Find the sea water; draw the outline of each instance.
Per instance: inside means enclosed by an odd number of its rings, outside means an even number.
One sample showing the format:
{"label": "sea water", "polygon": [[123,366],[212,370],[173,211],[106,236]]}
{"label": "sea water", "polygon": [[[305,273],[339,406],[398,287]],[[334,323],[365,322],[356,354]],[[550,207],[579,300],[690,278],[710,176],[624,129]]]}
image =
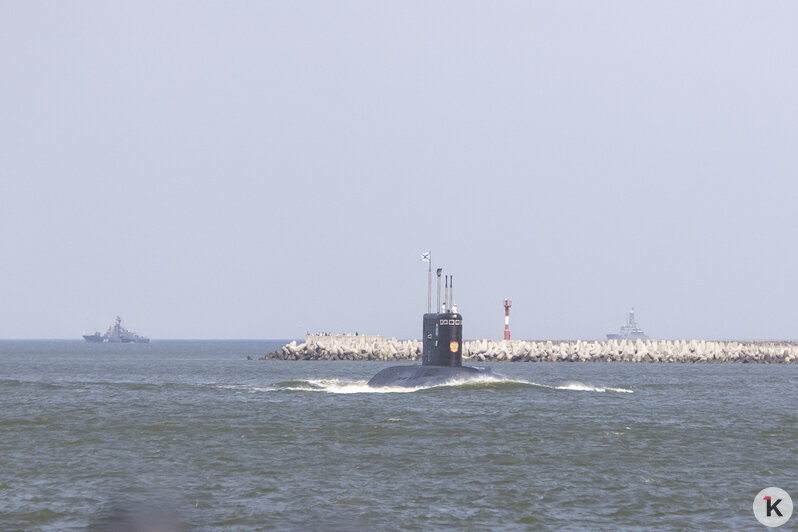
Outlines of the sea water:
{"label": "sea water", "polygon": [[419,389],[369,388],[365,381],[389,363],[246,360],[277,348],[281,341],[154,341],[149,344],[91,344],[75,341],[1,341],[0,346],[0,530],[112,530],[121,523],[153,523],[179,530],[356,530],[549,529],[634,530],[642,528],[711,530],[757,529],[752,510],[753,497],[764,487],[777,486],[798,497],[798,365],[706,365],[595,363],[494,363],[489,366],[505,378]]}

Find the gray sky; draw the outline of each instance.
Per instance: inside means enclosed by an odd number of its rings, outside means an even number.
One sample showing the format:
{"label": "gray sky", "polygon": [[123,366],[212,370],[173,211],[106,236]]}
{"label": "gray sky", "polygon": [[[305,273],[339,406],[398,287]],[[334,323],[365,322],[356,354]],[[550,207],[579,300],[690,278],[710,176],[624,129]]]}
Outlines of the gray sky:
{"label": "gray sky", "polygon": [[50,2],[0,1],[0,338],[77,337],[83,329],[104,329],[119,313],[133,329],[157,338],[295,338],[310,330],[352,331],[419,338],[426,297],[426,268],[418,254],[432,249],[434,264],[453,274],[466,337],[502,337],[504,296],[512,296],[511,329],[515,338],[598,338],[618,328],[633,305],[646,332],[660,338],[798,338],[796,266],[798,169],[798,2],[554,2]]}

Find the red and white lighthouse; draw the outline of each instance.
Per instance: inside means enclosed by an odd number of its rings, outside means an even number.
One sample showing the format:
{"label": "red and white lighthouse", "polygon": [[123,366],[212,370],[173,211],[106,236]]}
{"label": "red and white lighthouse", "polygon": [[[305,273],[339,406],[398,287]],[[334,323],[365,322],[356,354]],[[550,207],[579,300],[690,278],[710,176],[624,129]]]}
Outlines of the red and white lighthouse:
{"label": "red and white lighthouse", "polygon": [[509,315],[512,304],[512,300],[506,297],[504,301],[505,315],[504,340],[510,340],[509,319]]}

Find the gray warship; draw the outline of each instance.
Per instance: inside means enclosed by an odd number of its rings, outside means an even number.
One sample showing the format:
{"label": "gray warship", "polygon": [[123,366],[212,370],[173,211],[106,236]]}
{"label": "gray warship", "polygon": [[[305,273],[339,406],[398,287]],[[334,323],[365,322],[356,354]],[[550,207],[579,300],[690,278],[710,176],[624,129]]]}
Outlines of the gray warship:
{"label": "gray warship", "polygon": [[617,340],[624,339],[637,340],[635,339],[648,340],[649,338],[638,325],[636,321],[634,308],[632,308],[629,313],[626,324],[622,325],[618,333],[610,333],[606,335],[608,340],[616,339]]}
{"label": "gray warship", "polygon": [[83,337],[87,342],[94,343],[149,343],[150,339],[127,329],[123,326],[121,317],[117,316],[114,323],[108,329],[105,334],[100,335],[100,331],[90,335],[84,333]]}

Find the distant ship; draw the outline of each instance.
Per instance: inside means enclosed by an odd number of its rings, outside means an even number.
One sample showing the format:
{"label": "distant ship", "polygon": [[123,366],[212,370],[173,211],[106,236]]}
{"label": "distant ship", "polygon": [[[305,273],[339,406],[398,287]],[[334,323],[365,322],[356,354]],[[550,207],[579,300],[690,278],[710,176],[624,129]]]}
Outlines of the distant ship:
{"label": "distant ship", "polygon": [[627,339],[634,340],[639,339],[644,340],[648,340],[649,338],[638,325],[636,321],[634,308],[632,308],[628,316],[627,323],[620,327],[619,333],[611,333],[606,335],[608,340],[615,339]]}
{"label": "distant ship", "polygon": [[134,332],[127,329],[123,326],[121,317],[117,316],[115,321],[108,329],[105,334],[100,334],[99,332],[89,335],[84,334],[83,337],[87,342],[96,343],[149,343],[150,339],[139,335]]}

